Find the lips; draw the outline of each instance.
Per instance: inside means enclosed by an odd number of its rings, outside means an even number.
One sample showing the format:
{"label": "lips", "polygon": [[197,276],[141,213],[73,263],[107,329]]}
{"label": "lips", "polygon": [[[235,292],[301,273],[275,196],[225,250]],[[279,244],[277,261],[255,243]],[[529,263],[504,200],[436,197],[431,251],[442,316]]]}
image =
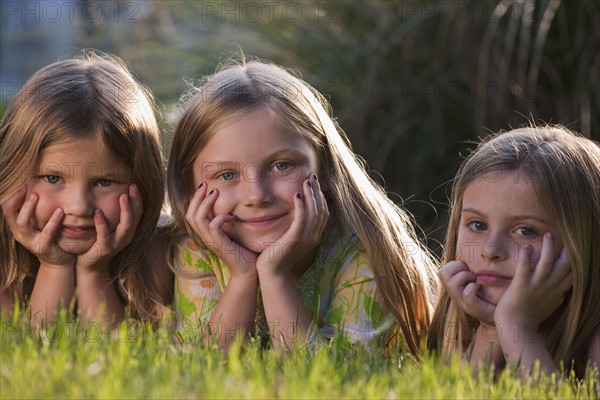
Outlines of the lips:
{"label": "lips", "polygon": [[490,286],[504,286],[508,285],[511,281],[512,277],[497,273],[497,272],[485,270],[477,272],[477,282],[483,285]]}
{"label": "lips", "polygon": [[244,219],[238,219],[239,222],[247,226],[254,227],[268,227],[277,223],[284,217],[288,214],[283,212],[283,214],[264,216],[252,218]]}
{"label": "lips", "polygon": [[84,226],[62,225],[62,232],[63,236],[73,238],[86,238],[92,236],[96,234],[95,227],[93,226]]}

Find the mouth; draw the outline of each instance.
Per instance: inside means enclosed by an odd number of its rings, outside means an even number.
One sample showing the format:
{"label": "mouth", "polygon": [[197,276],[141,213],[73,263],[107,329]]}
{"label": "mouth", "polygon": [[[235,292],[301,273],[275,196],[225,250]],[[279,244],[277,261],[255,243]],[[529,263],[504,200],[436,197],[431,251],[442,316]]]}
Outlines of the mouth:
{"label": "mouth", "polygon": [[512,277],[504,275],[491,271],[484,271],[486,270],[477,272],[477,282],[483,285],[488,286],[504,286],[508,285],[512,281]]}
{"label": "mouth", "polygon": [[252,227],[267,227],[278,223],[281,219],[287,215],[287,213],[281,213],[283,214],[272,215],[253,218],[243,219],[238,219],[239,222],[245,225]]}
{"label": "mouth", "polygon": [[82,226],[62,225],[62,232],[63,236],[73,238],[86,238],[92,236],[96,234],[95,226]]}

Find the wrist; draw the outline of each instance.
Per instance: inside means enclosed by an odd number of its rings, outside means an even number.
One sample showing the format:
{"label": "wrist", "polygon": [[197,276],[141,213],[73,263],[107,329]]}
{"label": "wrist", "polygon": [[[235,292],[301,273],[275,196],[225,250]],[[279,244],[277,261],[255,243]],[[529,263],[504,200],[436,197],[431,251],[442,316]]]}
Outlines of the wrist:
{"label": "wrist", "polygon": [[108,270],[108,268],[98,269],[94,269],[87,267],[76,266],[76,271],[77,287],[83,287],[89,284],[93,283],[105,285],[112,284],[113,279]]}
{"label": "wrist", "polygon": [[58,274],[59,273],[72,273],[75,269],[75,265],[74,263],[66,264],[56,264],[45,262],[41,262],[39,268],[40,272],[42,270],[47,271],[51,273],[53,272]]}

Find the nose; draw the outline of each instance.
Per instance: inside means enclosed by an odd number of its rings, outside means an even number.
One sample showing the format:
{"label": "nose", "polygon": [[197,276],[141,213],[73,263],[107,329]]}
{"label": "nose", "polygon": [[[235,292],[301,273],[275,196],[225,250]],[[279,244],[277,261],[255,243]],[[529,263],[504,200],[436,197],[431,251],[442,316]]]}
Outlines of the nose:
{"label": "nose", "polygon": [[69,189],[64,191],[63,198],[64,211],[66,215],[72,215],[80,217],[88,217],[92,216],[95,209],[95,204],[94,197],[91,190],[85,185],[72,185]]}
{"label": "nose", "polygon": [[508,241],[499,234],[490,234],[483,245],[481,251],[481,257],[486,260],[492,262],[496,262],[505,260],[509,251],[509,245]]}
{"label": "nose", "polygon": [[257,177],[253,179],[244,178],[243,187],[243,197],[245,205],[258,207],[273,203],[273,193],[271,185],[268,178],[264,177]]}

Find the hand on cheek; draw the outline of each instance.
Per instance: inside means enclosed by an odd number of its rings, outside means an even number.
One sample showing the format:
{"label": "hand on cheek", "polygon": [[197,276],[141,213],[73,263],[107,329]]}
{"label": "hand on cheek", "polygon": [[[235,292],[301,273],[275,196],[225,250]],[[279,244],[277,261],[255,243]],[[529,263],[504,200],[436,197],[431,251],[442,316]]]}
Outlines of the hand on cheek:
{"label": "hand on cheek", "polygon": [[195,192],[191,200],[185,215],[186,221],[201,240],[211,251],[226,263],[233,275],[256,275],[256,261],[257,255],[251,251],[243,247],[231,239],[223,230],[223,225],[234,220],[235,216],[229,214],[212,216],[212,211],[219,195],[218,190],[214,189],[208,190],[207,185],[202,183]]}
{"label": "hand on cheek", "polygon": [[143,202],[140,191],[136,184],[131,184],[128,189],[128,193],[119,195],[119,206],[120,210],[119,221],[112,232],[111,231],[107,220],[103,211],[99,209],[95,209],[93,218],[96,231],[96,240],[87,251],[77,257],[77,266],[89,268],[92,267],[105,267],[112,258],[132,241],[143,212]]}
{"label": "hand on cheek", "polygon": [[527,245],[520,251],[519,262],[513,280],[498,303],[494,316],[496,323],[507,327],[516,324],[523,327],[527,326],[531,329],[535,329],[555,311],[564,300],[565,293],[572,287],[572,275],[566,248],[562,247],[561,251],[555,250],[555,245],[551,233],[546,233],[543,238],[543,242],[538,261],[533,266],[532,247]]}
{"label": "hand on cheek", "polygon": [[310,254],[318,245],[325,229],[330,215],[327,203],[316,175],[312,174],[310,178],[304,181],[301,193],[294,194],[293,203],[294,207],[293,214],[293,220],[289,228],[275,244],[262,252],[258,260],[257,268],[267,271],[289,275],[291,271],[297,264],[307,262],[303,256]]}
{"label": "hand on cheek", "polygon": [[479,296],[480,286],[476,281],[476,275],[468,269],[467,265],[461,261],[450,261],[439,271],[438,275],[448,294],[457,305],[465,312],[483,323],[490,325],[494,325],[494,314],[495,306],[483,299]]}
{"label": "hand on cheek", "polygon": [[2,205],[2,209],[4,217],[16,241],[18,242],[38,258],[41,264],[58,268],[73,266],[75,259],[72,255],[62,250],[54,240],[59,231],[64,215],[63,209],[57,209],[52,213],[50,218],[46,224],[39,230],[32,223],[39,200],[39,196],[35,193],[28,194],[26,186],[22,185],[13,196],[10,197],[6,203]]}

